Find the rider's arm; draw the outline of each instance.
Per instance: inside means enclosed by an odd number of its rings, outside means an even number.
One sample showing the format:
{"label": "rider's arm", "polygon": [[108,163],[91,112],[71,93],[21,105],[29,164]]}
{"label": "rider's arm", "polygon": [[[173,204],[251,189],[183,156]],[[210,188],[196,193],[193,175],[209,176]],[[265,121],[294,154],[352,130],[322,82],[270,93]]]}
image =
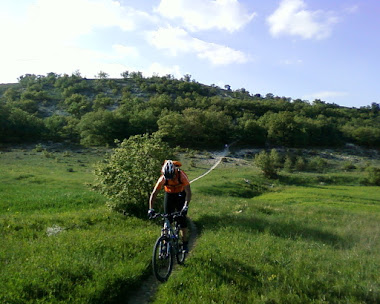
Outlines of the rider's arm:
{"label": "rider's arm", "polygon": [[158,189],[154,188],[153,192],[151,194],[149,201],[149,209],[153,209],[155,201],[159,191]]}
{"label": "rider's arm", "polygon": [[155,201],[159,192],[161,189],[164,182],[164,179],[162,175],[158,180],[151,194],[149,201],[149,209],[153,209]]}
{"label": "rider's arm", "polygon": [[184,188],[186,194],[185,199],[185,206],[188,206],[191,200],[191,190],[190,185],[186,185]]}

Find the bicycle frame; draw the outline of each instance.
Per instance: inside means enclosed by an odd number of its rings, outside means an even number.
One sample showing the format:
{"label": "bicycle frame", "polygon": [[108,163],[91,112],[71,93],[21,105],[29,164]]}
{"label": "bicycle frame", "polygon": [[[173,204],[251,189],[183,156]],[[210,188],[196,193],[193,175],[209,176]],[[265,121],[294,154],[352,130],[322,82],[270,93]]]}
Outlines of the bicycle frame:
{"label": "bicycle frame", "polygon": [[[179,226],[176,222],[174,229],[173,229],[172,225],[169,220],[169,217],[173,216],[173,217],[175,221],[176,216],[179,216],[180,214],[179,212],[175,212],[171,214],[157,214],[157,216],[161,216],[164,220],[163,228],[161,230],[161,236],[163,236],[167,237],[169,243],[170,243],[174,250],[176,254],[177,254],[179,250],[178,246],[179,236]],[[173,247],[173,243],[174,241],[174,245]]]}

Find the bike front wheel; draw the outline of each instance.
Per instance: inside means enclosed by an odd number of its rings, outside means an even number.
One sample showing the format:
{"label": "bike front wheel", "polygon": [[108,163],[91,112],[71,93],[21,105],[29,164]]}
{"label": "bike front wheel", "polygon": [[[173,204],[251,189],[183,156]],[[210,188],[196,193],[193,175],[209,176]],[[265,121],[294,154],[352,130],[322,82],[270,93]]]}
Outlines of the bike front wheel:
{"label": "bike front wheel", "polygon": [[174,255],[172,246],[167,237],[161,235],[157,240],[154,246],[152,260],[153,272],[157,279],[162,282],[166,281],[169,277],[172,271],[173,267],[173,261]]}

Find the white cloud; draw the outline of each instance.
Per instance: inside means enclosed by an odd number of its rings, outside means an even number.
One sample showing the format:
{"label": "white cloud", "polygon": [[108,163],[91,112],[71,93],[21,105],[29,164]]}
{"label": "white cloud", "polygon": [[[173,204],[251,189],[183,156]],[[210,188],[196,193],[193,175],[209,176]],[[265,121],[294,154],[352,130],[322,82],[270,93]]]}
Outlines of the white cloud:
{"label": "white cloud", "polygon": [[213,65],[225,65],[235,63],[244,63],[249,61],[248,55],[242,52],[219,44],[211,43],[192,37],[183,29],[176,27],[169,27],[165,28],[160,28],[156,31],[147,33],[147,41],[158,49],[167,49],[171,55],[175,56],[181,53],[195,53],[200,58],[209,60]]}
{"label": "white cloud", "polygon": [[352,14],[356,13],[359,9],[359,5],[353,5],[348,7],[347,7],[344,9],[346,13],[351,14]]}
{"label": "white cloud", "polygon": [[182,25],[187,29],[191,31],[209,30],[210,29],[226,30],[229,32],[233,32],[239,30],[251,21],[256,15],[256,13],[248,13],[240,3],[236,0],[216,0],[212,1],[208,0],[195,0],[191,1],[185,0],[162,0],[156,10],[156,11],[166,18],[171,19],[178,19],[182,20]]}
{"label": "white cloud", "polygon": [[323,39],[329,37],[331,33],[331,29],[334,24],[338,22],[338,18],[334,14],[320,10],[314,11],[306,10],[306,3],[302,0],[283,0],[277,10],[266,19],[270,27],[270,33],[274,36],[286,35],[299,36],[305,39]]}
{"label": "white cloud", "polygon": [[336,98],[348,96],[348,92],[332,91],[322,91],[320,92],[314,93],[303,96],[302,99],[309,100],[321,99],[322,100],[327,100],[331,98]]}
{"label": "white cloud", "polygon": [[155,62],[154,61],[147,69],[143,70],[143,74],[146,76],[159,75],[159,76],[172,75],[176,78],[180,78],[183,74],[182,74],[179,66],[178,65],[170,66],[165,66],[159,63]]}
{"label": "white cloud", "polygon": [[198,57],[200,58],[209,60],[212,64],[217,65],[226,65],[236,63],[244,63],[249,60],[246,54],[240,51],[232,49],[228,47],[212,43],[209,43],[193,38],[193,45]]}
{"label": "white cloud", "polygon": [[180,28],[176,27],[170,27],[164,28],[160,27],[157,31],[147,32],[147,41],[158,49],[166,49],[174,56],[179,55],[177,54],[190,51],[191,45],[190,46],[192,38],[186,31]]}
{"label": "white cloud", "polygon": [[301,59],[284,59],[286,60],[282,60],[280,63],[284,65],[299,65],[303,63],[303,60]]}
{"label": "white cloud", "polygon": [[112,47],[115,52],[117,56],[124,57],[132,57],[136,58],[139,57],[139,52],[137,48],[129,46],[127,46],[119,44],[114,44]]}
{"label": "white cloud", "polygon": [[29,20],[27,22],[30,27],[38,33],[48,34],[52,38],[57,37],[61,40],[70,39],[86,34],[97,28],[118,27],[124,31],[132,31],[135,27],[135,18],[144,14],[139,13],[132,9],[128,8],[122,7],[119,2],[110,0],[64,0],[37,0],[35,4],[30,7],[28,13]]}
{"label": "white cloud", "polygon": [[94,51],[79,47],[77,43],[86,34],[93,33],[102,28],[118,28],[125,32],[135,30],[139,23],[149,20],[149,14],[127,7],[123,7],[118,1],[108,0],[34,0],[30,6],[20,6],[18,11],[11,9],[7,10],[3,7],[0,13],[0,36],[2,40],[0,62],[1,69],[0,74],[0,82],[14,81],[21,75],[26,73],[43,74],[50,72],[65,73],[70,73],[78,69],[88,77],[92,77],[102,69],[111,75],[116,72],[116,67],[120,68],[118,75],[125,67],[117,62],[121,58],[132,57],[136,58],[138,54],[137,49],[119,44],[112,45],[113,53],[107,54],[103,51]]}

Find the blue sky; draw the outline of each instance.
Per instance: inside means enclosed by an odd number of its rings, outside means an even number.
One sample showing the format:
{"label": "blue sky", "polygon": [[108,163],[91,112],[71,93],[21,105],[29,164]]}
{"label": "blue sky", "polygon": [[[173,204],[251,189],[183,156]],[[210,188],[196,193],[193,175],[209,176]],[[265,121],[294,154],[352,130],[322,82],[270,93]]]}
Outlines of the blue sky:
{"label": "blue sky", "polygon": [[349,107],[367,106],[374,102],[380,103],[380,59],[380,0],[240,0],[146,0],[142,1],[114,0],[22,0],[14,1],[0,0],[0,83],[17,82],[17,78],[27,73],[45,75],[50,72],[71,74],[78,70],[83,77],[92,78],[101,71],[108,73],[111,77],[119,77],[123,71],[141,71],[144,76],[172,74],[177,79],[188,73],[197,81],[208,85],[213,84],[223,88],[229,84],[233,90],[244,88],[253,94],[260,93],[312,101],[316,99]]}

